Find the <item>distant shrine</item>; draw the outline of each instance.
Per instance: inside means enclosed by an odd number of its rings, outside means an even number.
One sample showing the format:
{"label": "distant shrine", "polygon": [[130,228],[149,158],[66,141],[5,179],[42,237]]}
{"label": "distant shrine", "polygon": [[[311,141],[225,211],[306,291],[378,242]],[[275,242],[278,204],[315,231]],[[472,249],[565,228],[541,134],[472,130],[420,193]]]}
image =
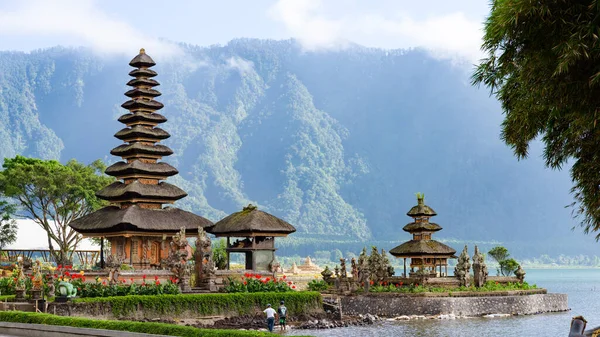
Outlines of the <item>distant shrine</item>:
{"label": "distant shrine", "polygon": [[[404,259],[404,277],[421,275],[430,277],[443,276],[448,276],[447,266],[449,258],[456,258],[454,249],[442,243],[431,239],[433,233],[441,230],[443,228],[436,223],[428,222],[430,218],[437,215],[435,211],[424,203],[424,195],[418,192],[417,197],[419,203],[408,211],[407,215],[413,218],[414,221],[404,226],[403,230],[413,235],[413,239],[402,244],[390,250],[389,253],[395,257]],[[410,258],[410,273],[407,274],[406,258]]]}
{"label": "distant shrine", "polygon": [[[217,237],[227,237],[227,253],[228,269],[230,268],[229,263],[231,254],[244,254],[245,260],[245,269],[249,270],[275,272],[279,267],[275,257],[275,237],[285,237],[297,230],[291,224],[268,213],[258,210],[256,206],[252,205],[247,205],[242,211],[234,213],[217,222],[209,231]],[[235,241],[230,240],[237,237]]]}
{"label": "distant shrine", "polygon": [[[125,93],[130,99],[121,106],[129,111],[117,120],[127,126],[114,135],[125,143],[111,150],[111,154],[124,159],[107,168],[105,173],[119,179],[95,194],[103,200],[109,201],[111,205],[72,221],[69,225],[85,237],[100,237],[102,247],[105,237],[111,244],[111,261],[131,265],[136,269],[157,268],[169,255],[169,246],[166,242],[183,227],[187,236],[196,236],[199,227],[208,229],[214,224],[205,218],[177,208],[162,206],[166,204],[171,204],[187,195],[183,190],[164,181],[169,177],[177,175],[177,169],[165,162],[159,160],[174,153],[171,149],[158,143],[170,137],[169,133],[156,126],[168,120],[156,111],[163,108],[163,104],[153,99],[162,94],[153,88],[160,84],[152,78],[158,74],[150,69],[156,63],[141,49],[139,54],[128,64],[136,68],[128,74],[133,77],[127,84],[133,88]],[[101,264],[104,268],[104,257],[101,255]]]}

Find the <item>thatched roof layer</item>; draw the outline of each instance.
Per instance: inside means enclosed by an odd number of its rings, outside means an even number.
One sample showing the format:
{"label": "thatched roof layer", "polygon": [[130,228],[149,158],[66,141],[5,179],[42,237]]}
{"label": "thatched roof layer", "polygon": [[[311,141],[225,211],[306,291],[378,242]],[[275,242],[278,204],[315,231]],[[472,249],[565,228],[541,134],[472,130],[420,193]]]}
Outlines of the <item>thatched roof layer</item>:
{"label": "thatched roof layer", "polygon": [[172,150],[166,146],[157,144],[155,145],[148,145],[137,142],[130,144],[123,144],[113,149],[110,153],[116,156],[127,157],[137,154],[143,154],[157,156],[168,156],[174,153]]}
{"label": "thatched roof layer", "polygon": [[146,78],[157,76],[157,73],[153,70],[145,68],[141,68],[143,69],[135,69],[129,72],[129,75],[133,77],[148,77]]}
{"label": "thatched roof layer", "polygon": [[127,82],[127,85],[135,87],[142,86],[152,87],[160,85],[157,81],[153,79],[139,78],[134,78]]}
{"label": "thatched roof layer", "polygon": [[389,253],[394,256],[399,257],[409,257],[419,255],[444,255],[453,256],[456,252],[454,249],[444,244],[434,240],[410,240],[390,250]]}
{"label": "thatched roof layer", "polygon": [[438,231],[442,229],[442,227],[435,223],[425,222],[412,222],[403,227],[403,230],[410,233],[417,232],[428,231],[433,232]]}
{"label": "thatched roof layer", "polygon": [[145,121],[150,123],[154,123],[158,124],[166,122],[167,118],[162,115],[158,113],[151,113],[145,112],[137,111],[133,113],[128,113],[121,116],[118,120],[120,122],[126,124],[132,123],[140,121]]}
{"label": "thatched roof layer", "polygon": [[294,232],[297,230],[292,225],[281,219],[268,213],[259,210],[254,206],[250,205],[239,212],[234,213],[217,222],[211,230],[211,233],[225,235],[225,234],[246,233],[270,233],[289,234]]}
{"label": "thatched roof layer", "polygon": [[117,177],[126,175],[137,174],[165,177],[176,175],[178,170],[166,162],[152,163],[147,163],[137,160],[129,163],[121,161],[115,163],[106,169],[105,173],[108,175]]}
{"label": "thatched roof layer", "polygon": [[157,97],[161,95],[162,94],[158,91],[153,89],[139,88],[135,88],[130,90],[125,93],[125,96],[133,98],[142,96],[147,97]]}
{"label": "thatched roof layer", "polygon": [[160,102],[152,100],[136,99],[138,100],[129,100],[122,104],[121,107],[125,109],[140,109],[159,110],[163,108],[165,106]]}
{"label": "thatched roof layer", "polygon": [[128,184],[119,181],[115,182],[96,193],[96,196],[104,200],[111,201],[118,201],[131,198],[153,199],[159,201],[174,201],[187,196],[187,193],[176,186],[165,182],[161,182],[157,184],[144,184],[136,180]]}
{"label": "thatched roof layer", "polygon": [[124,140],[140,137],[151,139],[161,140],[169,138],[170,134],[164,130],[160,128],[149,128],[139,125],[135,125],[130,128],[124,128],[119,131],[114,135],[117,139]]}
{"label": "thatched roof layer", "polygon": [[150,56],[146,54],[144,48],[140,49],[140,53],[130,61],[129,65],[133,67],[140,68],[151,67],[155,65],[157,65],[156,64]]}
{"label": "thatched roof layer", "polygon": [[135,205],[124,209],[114,206],[109,206],[101,209],[95,212],[72,221],[68,225],[80,233],[109,233],[129,231],[164,232],[174,232],[179,231],[181,227],[185,227],[187,234],[197,233],[197,227],[209,228],[214,225],[210,220],[192,213],[176,208],[167,207],[163,209],[145,209]]}
{"label": "thatched roof layer", "polygon": [[419,216],[436,216],[437,214],[432,208],[424,204],[424,195],[420,193],[417,194],[418,204],[410,209],[407,213],[407,215],[412,217]]}

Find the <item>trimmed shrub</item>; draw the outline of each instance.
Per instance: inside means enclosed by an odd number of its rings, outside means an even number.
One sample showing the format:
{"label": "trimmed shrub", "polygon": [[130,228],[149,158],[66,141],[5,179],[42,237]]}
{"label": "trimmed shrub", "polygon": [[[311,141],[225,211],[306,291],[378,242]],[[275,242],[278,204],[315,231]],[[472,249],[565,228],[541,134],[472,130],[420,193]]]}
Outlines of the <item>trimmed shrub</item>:
{"label": "trimmed shrub", "polygon": [[145,312],[158,315],[171,314],[177,315],[187,311],[195,312],[204,316],[231,313],[238,315],[242,315],[255,313],[257,309],[265,308],[268,303],[275,305],[283,299],[291,315],[304,314],[314,308],[322,308],[322,299],[319,292],[284,292],[282,293],[244,293],[210,294],[190,294],[147,296],[134,295],[128,296],[88,298],[75,299],[74,303],[96,303],[100,304],[107,303],[111,305],[113,316],[117,318],[127,316],[138,310],[138,306],[142,307]]}
{"label": "trimmed shrub", "polygon": [[263,337],[272,336],[272,334],[263,332],[219,329],[200,329],[192,327],[161,323],[120,321],[98,320],[83,318],[57,316],[49,314],[34,313],[15,311],[0,312],[0,321],[17,323],[44,324],[48,325],[111,330],[164,335],[172,336],[193,337],[248,337],[252,336],[259,337]]}

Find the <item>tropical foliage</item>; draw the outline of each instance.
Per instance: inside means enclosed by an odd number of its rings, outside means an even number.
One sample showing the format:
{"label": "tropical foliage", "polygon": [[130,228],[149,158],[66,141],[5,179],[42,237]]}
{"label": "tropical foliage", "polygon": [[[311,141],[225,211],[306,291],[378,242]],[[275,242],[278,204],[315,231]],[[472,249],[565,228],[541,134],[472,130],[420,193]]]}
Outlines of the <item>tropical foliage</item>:
{"label": "tropical foliage", "polygon": [[323,291],[329,289],[329,285],[323,280],[316,279],[309,281],[307,285],[309,291]]}
{"label": "tropical foliage", "polygon": [[103,205],[102,201],[95,196],[96,192],[110,183],[113,179],[102,175],[105,168],[104,164],[98,160],[87,166],[73,160],[64,165],[54,160],[46,160],[17,156],[13,159],[4,159],[4,170],[0,172],[0,194],[16,201],[23,210],[26,217],[30,218],[46,232],[49,249],[57,264],[67,264],[71,262],[74,249],[83,237],[67,225],[73,220],[94,211]]}
{"label": "tropical foliage", "polygon": [[517,261],[513,258],[509,258],[510,254],[506,248],[501,246],[498,246],[491,249],[487,254],[494,259],[498,264],[497,275],[510,276],[517,270],[519,265]]}
{"label": "tropical foliage", "polygon": [[227,267],[227,262],[226,243],[225,239],[223,238],[213,241],[212,246],[213,257],[213,261],[216,267],[220,270],[225,270]]}
{"label": "tropical foliage", "polygon": [[548,167],[560,169],[572,160],[571,175],[574,184],[572,190],[576,201],[574,210],[586,232],[597,232],[596,239],[600,239],[600,161],[598,147],[600,140],[600,65],[600,26],[598,22],[600,15],[600,2],[594,0],[574,1],[539,1],[497,0],[492,3],[491,12],[486,22],[483,49],[488,56],[480,62],[473,77],[474,83],[486,85],[502,103],[505,116],[502,126],[502,138],[512,149],[519,159],[527,157],[530,144],[537,139],[541,139],[544,145],[544,158]]}
{"label": "tropical foliage", "polygon": [[15,207],[4,200],[0,200],[0,251],[6,246],[16,241],[17,237],[17,225],[15,220],[13,219],[15,211]]}

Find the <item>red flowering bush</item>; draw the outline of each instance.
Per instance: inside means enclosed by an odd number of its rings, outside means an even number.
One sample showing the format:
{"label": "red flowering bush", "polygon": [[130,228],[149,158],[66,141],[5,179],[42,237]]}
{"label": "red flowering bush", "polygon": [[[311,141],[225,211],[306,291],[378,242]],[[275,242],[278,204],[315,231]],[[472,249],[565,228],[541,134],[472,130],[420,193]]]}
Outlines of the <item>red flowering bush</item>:
{"label": "red flowering bush", "polygon": [[174,294],[180,294],[180,289],[177,283],[178,279],[173,277],[165,284],[163,284],[156,278],[154,282],[150,283],[143,282],[142,284],[136,284],[131,277],[129,284],[125,279],[121,279],[118,283],[113,285],[107,284],[107,281],[98,277],[95,283],[84,283],[81,278],[72,279],[71,283],[78,288],[78,297],[102,297],[115,296],[138,295],[151,295]]}
{"label": "red flowering bush", "polygon": [[280,279],[268,277],[264,278],[259,274],[245,273],[241,281],[235,280],[229,277],[229,281],[224,290],[229,293],[242,292],[286,292],[291,291],[297,287],[290,282],[286,282],[286,277],[278,278]]}

